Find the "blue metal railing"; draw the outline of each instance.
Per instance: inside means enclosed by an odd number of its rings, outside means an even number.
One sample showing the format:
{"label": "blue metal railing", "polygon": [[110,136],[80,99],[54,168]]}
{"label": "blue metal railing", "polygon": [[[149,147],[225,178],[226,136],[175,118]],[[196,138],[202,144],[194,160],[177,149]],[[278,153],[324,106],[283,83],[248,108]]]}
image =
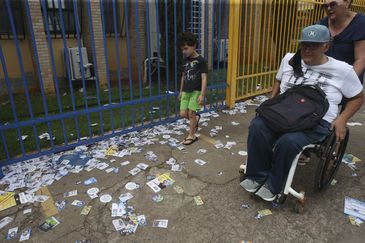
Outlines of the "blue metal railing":
{"label": "blue metal railing", "polygon": [[[0,111],[0,166],[66,150],[82,145],[89,144],[133,131],[171,122],[179,118],[178,86],[180,82],[179,63],[180,48],[177,43],[177,37],[180,32],[198,27],[196,32],[199,42],[198,47],[210,65],[206,101],[203,112],[220,108],[224,105],[226,82],[225,78],[226,58],[222,63],[219,57],[220,49],[220,39],[227,39],[228,23],[228,0],[201,1],[193,4],[193,0],[159,0],[139,2],[112,0],[112,4],[104,5],[104,0],[100,0],[100,4],[88,1],[81,6],[77,0],[72,1],[75,35],[74,39],[68,38],[66,26],[71,23],[65,22],[61,0],[54,0],[57,14],[49,15],[45,0],[40,0],[40,10],[43,16],[44,38],[40,38],[40,33],[33,28],[33,13],[30,6],[30,1],[26,0],[24,5],[29,38],[34,59],[30,60],[21,52],[21,44],[16,37],[11,44],[15,46],[17,63],[11,63],[8,53],[0,39],[0,59],[1,71],[0,82],[4,83],[5,93],[0,99],[5,104]],[[69,46],[77,48],[81,75],[80,81],[72,79],[73,68],[68,50]],[[9,73],[9,66],[19,66],[19,77],[22,81],[22,93],[15,93],[12,87],[14,73]],[[23,64],[30,61],[34,63],[34,77],[38,85],[37,90],[29,86],[30,82]],[[94,79],[87,79],[85,65],[90,61],[85,59],[81,52],[86,45],[92,61]],[[17,36],[14,16],[12,14],[12,1],[5,0],[12,36]],[[52,75],[51,82],[54,88],[54,94],[47,93],[45,82],[50,82],[49,77],[45,77],[43,70],[47,64]],[[105,22],[106,14],[112,14],[113,26],[114,36],[107,37]],[[118,34],[118,14],[125,17],[125,38]],[[52,36],[52,31],[58,31],[62,39],[62,50],[56,45]],[[47,46],[49,63],[43,64],[44,51],[41,56],[39,50]],[[60,75],[59,61],[60,57],[64,60],[64,75]],[[46,131],[49,136],[48,142],[38,136]],[[100,16],[101,32],[93,24]],[[87,14],[80,19],[80,7],[84,7]],[[143,83],[144,68],[147,68],[147,83]],[[58,29],[50,29],[49,21],[55,22]],[[80,20],[89,22],[81,30]],[[200,13],[193,15],[193,5]],[[209,13],[209,4],[213,4],[213,11]],[[116,71],[116,78],[111,76],[111,71]],[[155,9],[155,14],[150,14],[151,7]],[[105,5],[113,8],[104,11]],[[150,35],[151,28],[157,32]],[[111,70],[114,62],[116,70]],[[103,54],[98,50],[102,46]],[[209,14],[213,20],[209,22]],[[209,34],[209,28],[214,34]],[[110,54],[115,51],[115,57]],[[29,138],[23,139],[24,134]]]}

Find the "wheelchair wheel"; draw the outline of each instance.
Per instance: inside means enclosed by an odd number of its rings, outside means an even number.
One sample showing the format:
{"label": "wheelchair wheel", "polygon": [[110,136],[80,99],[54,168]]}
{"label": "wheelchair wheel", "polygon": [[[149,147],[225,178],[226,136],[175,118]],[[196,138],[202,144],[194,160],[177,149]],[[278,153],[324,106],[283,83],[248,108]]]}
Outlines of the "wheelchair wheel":
{"label": "wheelchair wheel", "polygon": [[287,197],[287,195],[285,195],[285,194],[281,192],[282,193],[279,193],[273,202],[276,204],[280,205],[284,203],[286,201]]}
{"label": "wheelchair wheel", "polygon": [[336,135],[333,131],[324,144],[320,146],[319,159],[315,176],[315,181],[314,183],[315,187],[315,191],[320,191],[328,187],[331,182],[336,174],[340,166],[347,144],[349,137],[349,131],[347,127],[346,134],[345,138],[341,141],[337,143],[336,140]]}

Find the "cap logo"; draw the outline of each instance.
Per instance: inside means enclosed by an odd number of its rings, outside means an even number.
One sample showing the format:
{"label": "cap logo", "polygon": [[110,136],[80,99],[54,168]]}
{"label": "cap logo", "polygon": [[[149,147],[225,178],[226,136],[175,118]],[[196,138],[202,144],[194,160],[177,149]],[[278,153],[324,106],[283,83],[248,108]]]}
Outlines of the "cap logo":
{"label": "cap logo", "polygon": [[312,30],[312,32],[311,30],[308,34],[309,37],[315,37],[316,36],[316,32]]}

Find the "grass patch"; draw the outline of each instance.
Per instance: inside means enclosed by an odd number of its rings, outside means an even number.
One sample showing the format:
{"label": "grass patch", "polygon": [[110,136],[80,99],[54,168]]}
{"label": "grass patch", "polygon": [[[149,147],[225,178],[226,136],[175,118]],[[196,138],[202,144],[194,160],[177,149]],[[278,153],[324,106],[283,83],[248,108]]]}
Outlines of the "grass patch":
{"label": "grass patch", "polygon": [[[90,85],[86,89],[86,94],[76,89],[74,90],[73,103],[69,90],[61,90],[60,103],[55,95],[50,95],[45,98],[46,102],[45,106],[41,95],[36,93],[30,94],[30,103],[34,119],[45,118],[45,107],[47,108],[48,116],[54,116],[60,114],[60,107],[63,113],[69,113],[74,111],[85,111],[87,103],[88,109],[97,108],[100,101],[100,106],[112,104],[122,104],[129,101],[142,102],[131,105],[78,115],[67,118],[26,126],[19,128],[20,135],[28,135],[27,139],[23,142],[25,154],[34,151],[42,151],[47,150],[52,147],[51,141],[44,139],[38,139],[38,136],[45,132],[49,132],[56,138],[53,142],[53,146],[61,146],[78,140],[84,137],[90,137],[100,136],[113,130],[123,130],[131,126],[139,124],[147,125],[152,122],[161,121],[166,118],[177,116],[179,111],[179,102],[175,96],[164,96],[167,90],[166,83],[162,82],[159,86],[157,82],[152,82],[151,87],[146,87],[139,89],[138,84],[132,88],[132,97],[130,93],[129,85],[123,84],[123,88],[120,92],[117,84],[113,85],[110,90],[103,91],[106,88],[100,88],[99,103],[97,97],[97,93],[95,85]],[[222,105],[225,98],[225,91],[226,75],[225,70],[218,70],[208,74],[208,86],[206,94],[206,102],[215,107]],[[22,154],[20,142],[18,139],[18,128],[5,130],[4,135],[10,158],[13,158]],[[31,120],[25,94],[14,96],[14,100],[18,122]],[[8,97],[1,98],[1,111],[0,124],[14,124],[15,120]],[[0,138],[0,161],[6,159],[4,147]],[[174,86],[172,83],[168,89],[174,91]],[[150,101],[140,99],[154,98]]]}

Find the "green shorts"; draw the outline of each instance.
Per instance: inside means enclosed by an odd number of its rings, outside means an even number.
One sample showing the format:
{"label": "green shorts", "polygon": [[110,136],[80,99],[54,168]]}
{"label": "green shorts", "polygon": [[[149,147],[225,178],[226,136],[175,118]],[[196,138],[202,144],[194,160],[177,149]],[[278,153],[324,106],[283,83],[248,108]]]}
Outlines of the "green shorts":
{"label": "green shorts", "polygon": [[182,92],[180,107],[180,110],[186,110],[188,109],[196,112],[199,111],[200,107],[199,103],[198,102],[198,97],[200,96],[201,92],[199,91],[194,91],[192,92]]}

